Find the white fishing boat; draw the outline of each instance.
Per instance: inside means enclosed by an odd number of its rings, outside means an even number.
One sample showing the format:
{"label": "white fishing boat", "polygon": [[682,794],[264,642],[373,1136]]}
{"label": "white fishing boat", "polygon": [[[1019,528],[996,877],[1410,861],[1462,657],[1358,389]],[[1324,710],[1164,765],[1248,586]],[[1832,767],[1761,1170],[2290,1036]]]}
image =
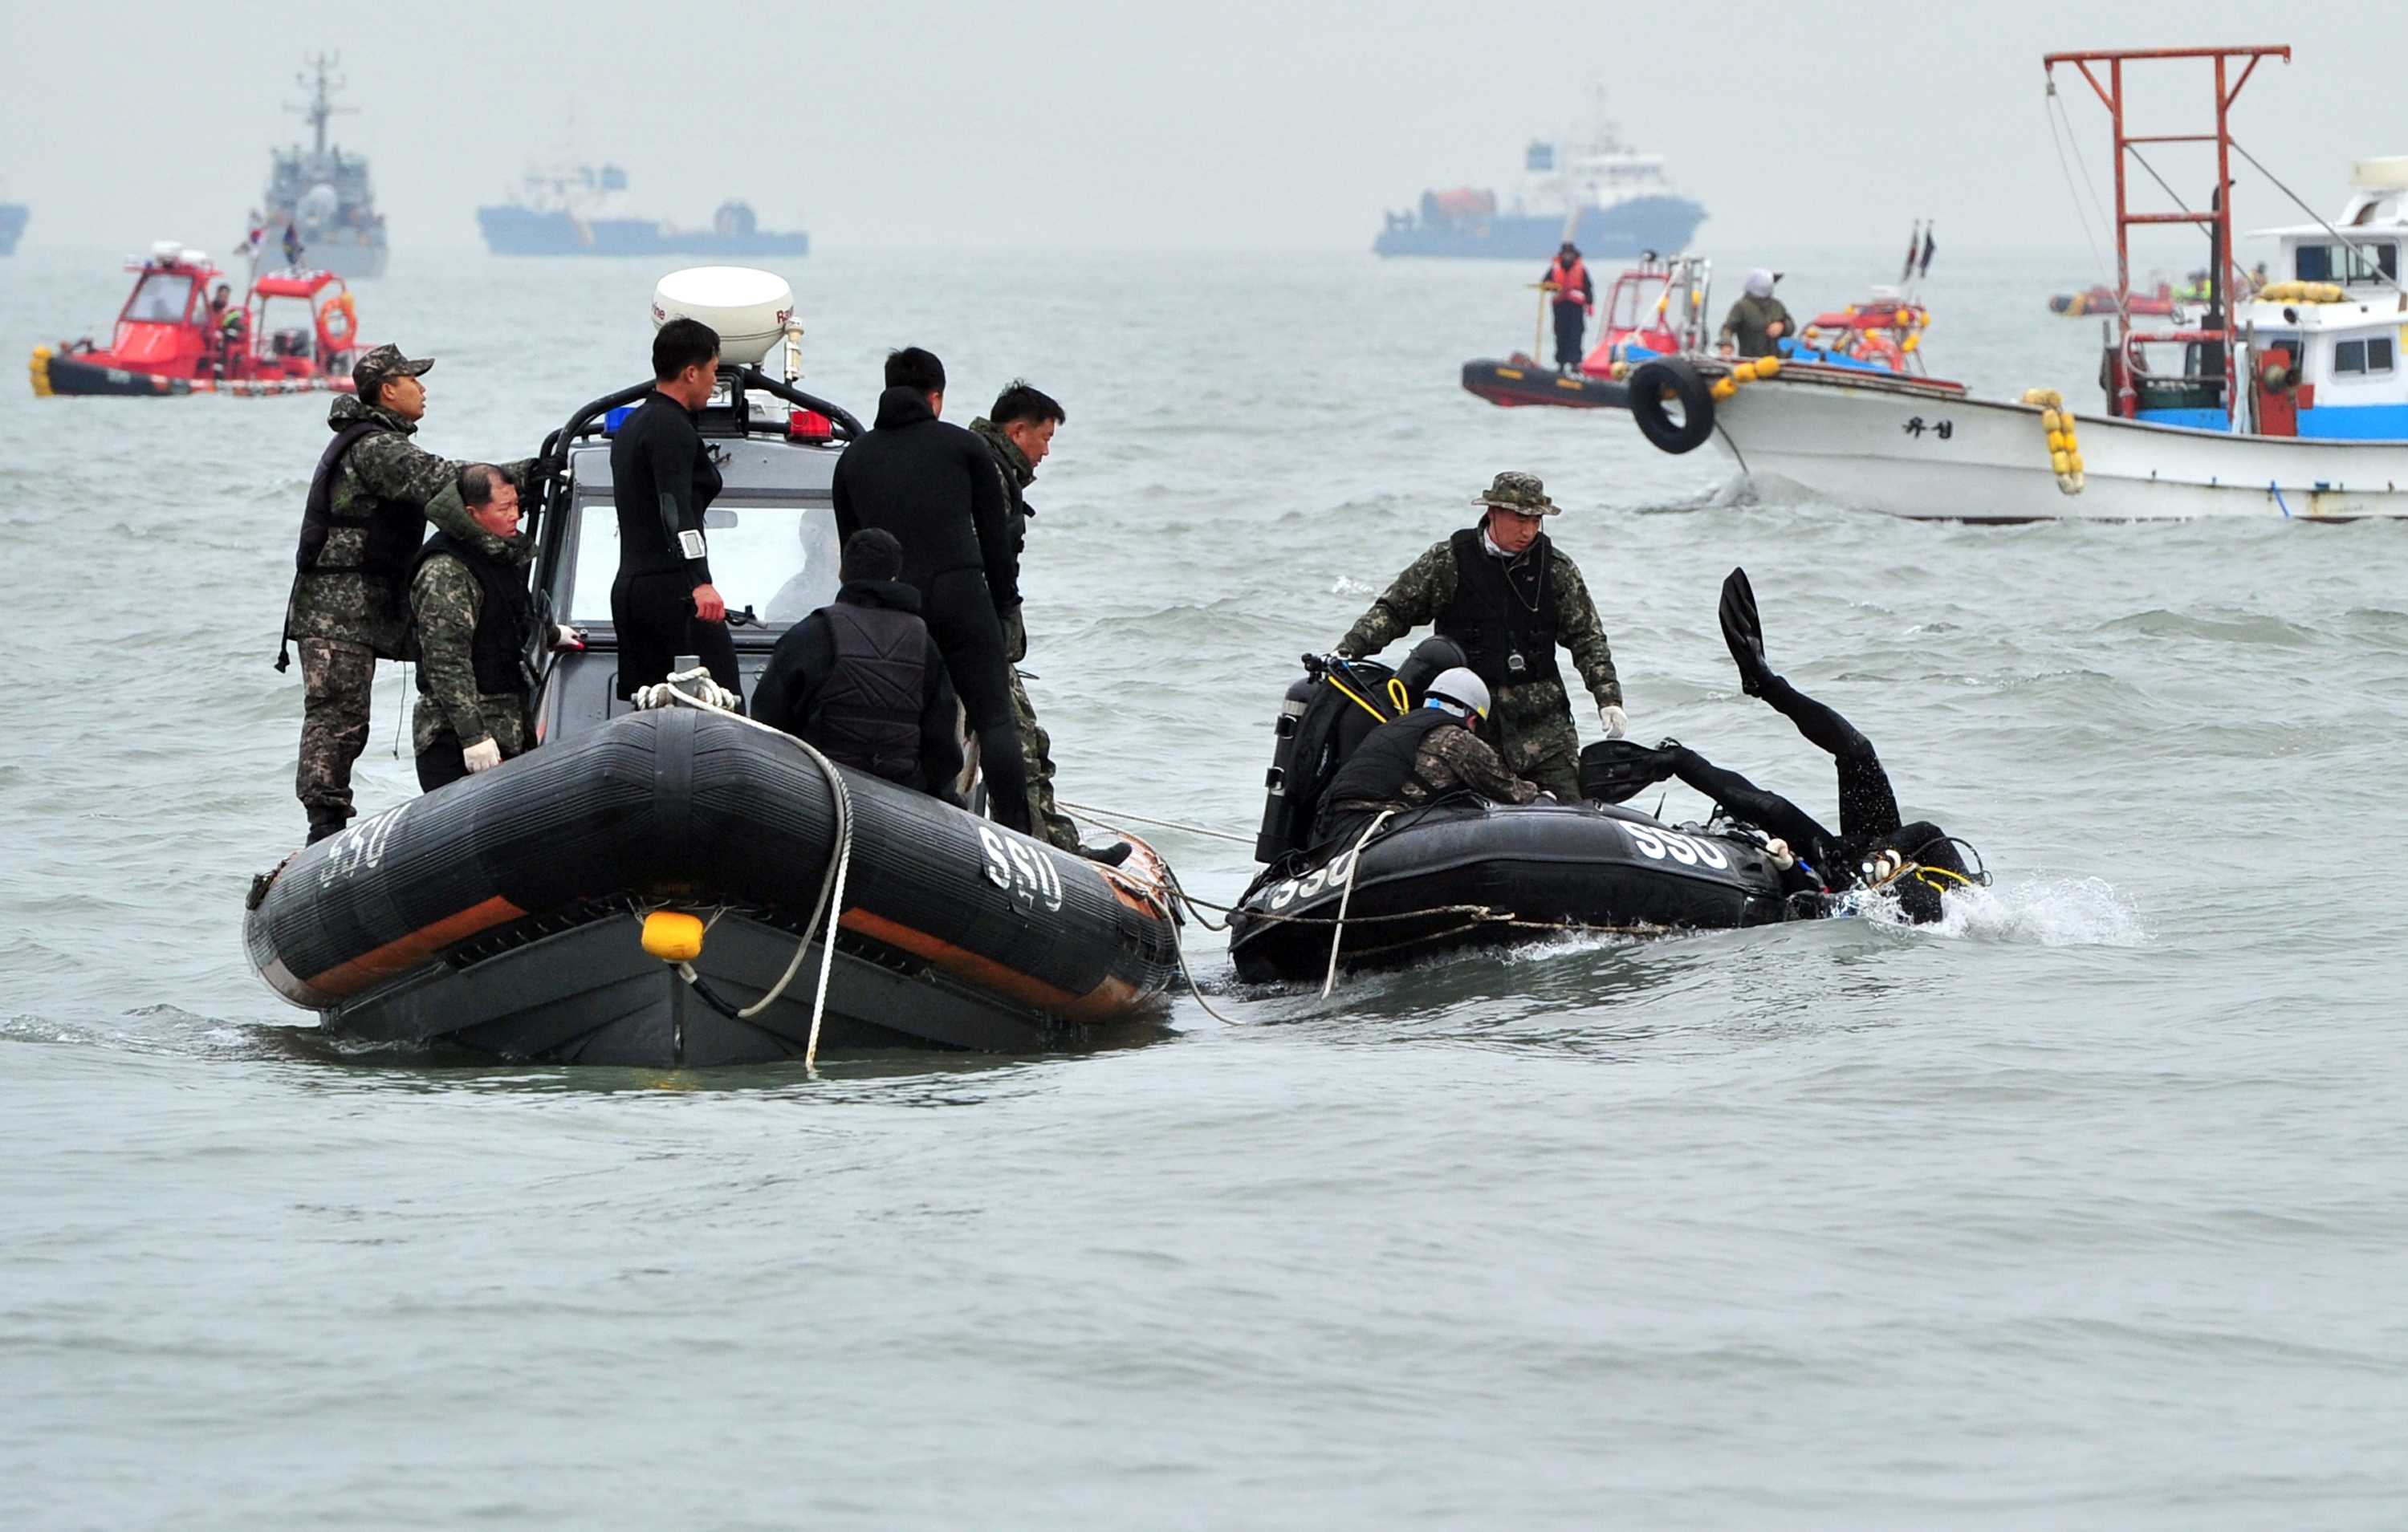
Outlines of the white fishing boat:
{"label": "white fishing boat", "polygon": [[[2115,176],[2119,292],[2129,294],[2128,230],[2135,225],[2193,222],[2208,233],[2215,289],[2194,326],[2140,330],[2128,308],[2116,313],[2100,365],[2103,405],[2096,413],[2069,408],[2055,391],[2035,389],[2014,398],[1979,397],[1956,383],[1800,365],[1691,356],[1650,364],[1630,377],[1632,415],[1651,442],[1676,453],[1719,439],[1753,481],[1783,481],[1818,496],[1909,518],[1976,522],[2110,521],[2243,516],[2332,521],[2408,515],[2408,296],[2400,280],[2402,241],[2408,241],[2408,157],[2358,161],[2350,199],[2337,220],[2261,232],[2282,241],[2278,280],[2237,303],[2225,296],[2250,291],[2234,260],[2229,198],[2212,198],[2210,211],[2131,211]],[[2212,60],[2217,106],[2214,132],[2175,140],[2214,144],[2220,178],[2235,153],[2225,114],[2257,62],[2288,49],[2243,48],[2049,55],[2047,65],[2072,64],[2109,107],[2118,161],[2169,136],[2128,137],[2124,126],[2124,66],[2140,60]]]}

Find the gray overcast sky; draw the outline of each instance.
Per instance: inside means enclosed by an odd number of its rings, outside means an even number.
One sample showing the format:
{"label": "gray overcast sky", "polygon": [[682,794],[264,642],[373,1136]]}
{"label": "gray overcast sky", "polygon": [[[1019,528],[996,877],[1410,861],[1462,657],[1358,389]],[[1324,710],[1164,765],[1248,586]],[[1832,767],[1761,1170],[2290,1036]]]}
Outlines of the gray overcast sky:
{"label": "gray overcast sky", "polygon": [[[1244,0],[1178,6],[1010,0],[1004,4],[681,5],[672,0],[396,5],[0,3],[16,65],[0,103],[0,184],[36,208],[31,241],[128,248],[170,236],[222,253],[264,184],[267,147],[303,131],[280,110],[306,50],[339,48],[357,116],[337,121],[341,141],[367,154],[396,245],[474,246],[473,211],[566,138],[572,97],[581,156],[625,165],[640,211],[698,223],[724,196],[747,197],[768,227],[802,225],[826,246],[1368,247],[1384,208],[1408,206],[1429,185],[1505,183],[1526,140],[1583,118],[1585,87],[1601,81],[1630,139],[1666,154],[1677,183],[1710,208],[1700,247],[1887,244],[1916,216],[1936,216],[1943,246],[2081,247],[2044,110],[2039,55],[2052,48],[2289,42],[2296,62],[2260,70],[2236,113],[2236,135],[2323,212],[2338,207],[2352,157],[2408,150],[2395,87],[2408,9],[2395,0],[2294,7],[2214,0],[2067,6],[1979,3],[1397,4],[1331,7]],[[2067,102],[2094,177],[2106,172],[2104,114],[2084,90]],[[2244,180],[2238,206],[2247,225],[2297,222],[2296,211]],[[2208,98],[2203,65],[2184,65],[2181,123],[2197,128]],[[2174,178],[2187,197],[2204,193],[2204,168]]]}

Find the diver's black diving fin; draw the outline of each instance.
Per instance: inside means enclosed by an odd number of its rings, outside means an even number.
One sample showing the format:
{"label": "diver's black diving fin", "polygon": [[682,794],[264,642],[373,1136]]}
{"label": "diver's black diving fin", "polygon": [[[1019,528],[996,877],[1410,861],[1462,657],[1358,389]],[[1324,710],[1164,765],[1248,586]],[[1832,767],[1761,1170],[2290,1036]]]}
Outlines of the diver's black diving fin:
{"label": "diver's black diving fin", "polygon": [[1743,568],[1735,567],[1723,583],[1719,610],[1720,624],[1730,653],[1740,672],[1742,693],[1752,696],[1762,695],[1762,681],[1770,672],[1764,651],[1759,614],[1751,586]]}

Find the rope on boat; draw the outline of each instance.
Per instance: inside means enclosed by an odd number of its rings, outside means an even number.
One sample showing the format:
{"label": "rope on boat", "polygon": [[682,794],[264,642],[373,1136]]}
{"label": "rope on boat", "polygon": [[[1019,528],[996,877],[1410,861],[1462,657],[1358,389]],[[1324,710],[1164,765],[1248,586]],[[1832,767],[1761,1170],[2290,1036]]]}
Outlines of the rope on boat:
{"label": "rope on boat", "polygon": [[2080,165],[2083,180],[2088,189],[2100,226],[2110,222],[2084,159],[2052,73],[2049,77],[2045,95],[2053,142],[2070,194],[2076,203],[2077,222],[2082,225],[2102,283],[2108,282],[2112,276],[2089,218],[2082,209],[2079,196],[2074,193],[2072,173],[2067,163],[2067,142],[2072,142],[2074,162]]}
{"label": "rope on boat", "polygon": [[1361,864],[1363,849],[1398,811],[1394,807],[1382,810],[1359,836],[1349,854],[1349,865],[1337,917],[1334,923],[1329,957],[1321,996],[1326,999],[1333,991],[1351,896]]}
{"label": "rope on boat", "polygon": [[2228,137],[2227,141],[2233,152],[2240,154],[2271,183],[2303,210],[2326,232],[2356,253],[2367,257],[2364,269],[2402,295],[2408,297],[2408,287],[2396,278],[2386,273],[2366,248],[2334,226],[2239,144]]}
{"label": "rope on boat", "polygon": [[1125,822],[1175,830],[1198,836],[1241,844],[1253,845],[1252,838],[1186,823],[1114,810],[1057,798],[1056,806],[1079,819],[1101,828],[1113,828],[1118,823]]}
{"label": "rope on boat", "polygon": [[[796,976],[824,916],[827,934],[810,1018],[804,1062],[807,1071],[815,1072],[816,1051],[822,1031],[846,880],[853,844],[850,793],[835,763],[807,741],[728,709],[711,698],[729,694],[710,680],[707,666],[672,674],[664,683],[642,690],[638,706],[651,708],[681,705],[722,716],[785,740],[803,751],[821,770],[831,790],[838,848],[824,878],[812,913],[804,925],[793,957],[776,984],[752,1005],[729,1013],[737,1020],[750,1020],[780,1000]],[[679,967],[691,985],[719,1005],[687,963]],[[681,691],[680,682],[699,682],[702,695]]]}

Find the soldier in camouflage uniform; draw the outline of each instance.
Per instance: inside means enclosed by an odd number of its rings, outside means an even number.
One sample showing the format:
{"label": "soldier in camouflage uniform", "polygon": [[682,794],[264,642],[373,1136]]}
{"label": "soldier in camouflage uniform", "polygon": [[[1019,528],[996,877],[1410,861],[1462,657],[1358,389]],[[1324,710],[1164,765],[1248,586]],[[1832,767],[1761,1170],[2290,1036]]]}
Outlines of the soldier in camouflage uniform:
{"label": "soldier in camouflage uniform", "polygon": [[[1056,401],[1017,379],[996,401],[993,418],[979,417],[968,427],[993,453],[1005,488],[1015,574],[1033,510],[1024,494],[1065,415]],[[1017,602],[1001,614],[1010,669],[1010,694],[1028,782],[1032,832],[1061,849],[1077,852],[1082,847],[1076,825],[1055,806],[1050,737],[1036,718],[1018,664],[1026,657],[1027,640],[1022,610]]]}
{"label": "soldier in camouflage uniform", "polygon": [[1488,720],[1499,754],[1515,772],[1567,804],[1579,801],[1579,741],[1554,651],[1567,649],[1611,738],[1623,736],[1627,721],[1608,638],[1577,567],[1541,531],[1542,518],[1558,512],[1536,475],[1506,471],[1473,502],[1486,510],[1481,523],[1435,544],[1411,565],[1340,639],[1337,650],[1349,657],[1368,657],[1425,622],[1465,649],[1468,666],[1492,689],[1495,704]]}
{"label": "soldier in camouflage uniform", "polygon": [[1328,784],[1315,821],[1315,842],[1353,844],[1380,813],[1421,808],[1465,791],[1491,802],[1519,805],[1534,802],[1541,789],[1511,771],[1496,751],[1477,735],[1493,709],[1488,690],[1476,675],[1460,667],[1444,671],[1431,681],[1424,707],[1379,725],[1365,736]]}
{"label": "soldier in camouflage uniform", "polygon": [[[295,790],[309,817],[311,841],[337,833],[353,814],[351,768],[368,739],[371,692],[377,658],[404,658],[408,624],[403,585],[429,523],[498,558],[514,552],[512,545],[478,526],[462,503],[457,481],[463,465],[426,452],[409,441],[425,408],[425,391],[419,379],[433,361],[408,359],[390,344],[367,351],[352,369],[357,394],[337,399],[327,421],[336,435],[313,476],[283,635],[299,648],[306,697]],[[516,488],[529,490],[539,479],[539,464],[528,459],[504,468]]]}
{"label": "soldier in camouflage uniform", "polygon": [[[534,676],[524,660],[537,626],[524,570],[532,548],[519,536],[519,503],[514,487],[492,465],[476,464],[463,473],[461,493],[470,516],[487,532],[511,545],[512,552],[497,560],[448,533],[438,533],[423,546],[409,580],[409,603],[419,662],[417,700],[413,714],[413,742],[421,788],[430,791],[523,753],[536,746],[532,709]],[[550,637],[555,645],[577,641],[565,627]]]}

